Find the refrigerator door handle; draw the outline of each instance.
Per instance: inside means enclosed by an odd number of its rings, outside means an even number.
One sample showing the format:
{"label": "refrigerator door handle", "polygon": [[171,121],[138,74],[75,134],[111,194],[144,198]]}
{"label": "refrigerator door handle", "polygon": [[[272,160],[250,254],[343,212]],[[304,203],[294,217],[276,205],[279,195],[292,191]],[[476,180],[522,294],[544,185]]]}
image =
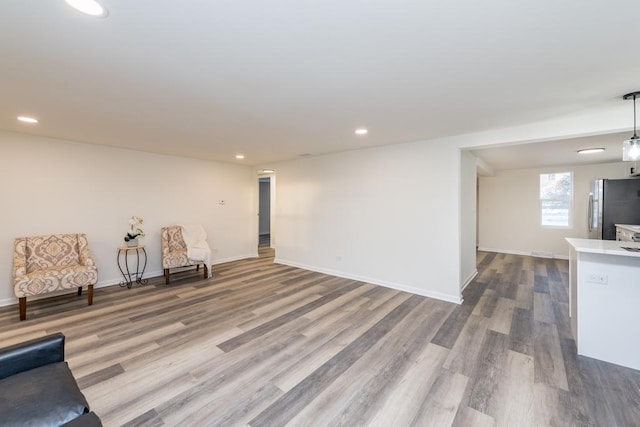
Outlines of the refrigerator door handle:
{"label": "refrigerator door handle", "polygon": [[588,223],[588,231],[593,231],[593,226],[592,228],[593,220],[593,213],[594,215],[593,208],[594,207],[593,200],[593,194],[591,193],[589,194],[588,203],[588,219],[587,217]]}

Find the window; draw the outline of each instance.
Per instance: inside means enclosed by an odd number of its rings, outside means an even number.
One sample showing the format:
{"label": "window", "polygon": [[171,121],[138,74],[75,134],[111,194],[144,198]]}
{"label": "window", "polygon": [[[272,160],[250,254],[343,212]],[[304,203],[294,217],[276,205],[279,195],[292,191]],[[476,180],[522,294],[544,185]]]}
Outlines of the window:
{"label": "window", "polygon": [[560,173],[540,174],[540,201],[541,223],[542,227],[570,227],[571,223],[572,187],[572,172],[564,172]]}

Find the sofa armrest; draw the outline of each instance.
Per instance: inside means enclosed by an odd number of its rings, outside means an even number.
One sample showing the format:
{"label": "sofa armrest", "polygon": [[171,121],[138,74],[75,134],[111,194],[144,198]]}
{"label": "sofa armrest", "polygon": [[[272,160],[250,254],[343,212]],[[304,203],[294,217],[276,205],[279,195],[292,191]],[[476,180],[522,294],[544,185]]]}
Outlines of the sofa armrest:
{"label": "sofa armrest", "polygon": [[20,343],[0,349],[0,379],[8,377],[12,375],[45,365],[64,361],[64,349],[65,337],[61,332]]}
{"label": "sofa armrest", "polygon": [[62,427],[102,427],[103,425],[101,421],[97,415],[93,412],[89,412],[84,414],[77,418],[69,422],[65,423]]}
{"label": "sofa armrest", "polygon": [[79,260],[79,264],[83,266],[95,266],[96,264],[94,259],[89,249],[86,234],[78,234],[78,242]]}
{"label": "sofa armrest", "polygon": [[169,248],[168,242],[169,238],[168,228],[164,226],[161,230],[161,248],[162,256],[163,258],[169,256],[170,249]]}
{"label": "sofa armrest", "polygon": [[161,249],[162,267],[165,269],[170,267],[170,261],[171,257],[169,245],[169,227],[161,227]]}
{"label": "sofa armrest", "polygon": [[27,274],[26,268],[27,264],[26,259],[26,238],[22,237],[23,238],[16,238],[14,243],[13,266],[13,275],[14,279]]}

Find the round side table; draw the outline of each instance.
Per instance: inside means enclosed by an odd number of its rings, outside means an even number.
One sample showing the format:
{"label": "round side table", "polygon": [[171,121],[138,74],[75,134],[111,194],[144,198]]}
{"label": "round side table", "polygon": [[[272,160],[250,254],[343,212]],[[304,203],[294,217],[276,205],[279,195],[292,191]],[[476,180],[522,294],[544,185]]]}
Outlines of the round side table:
{"label": "round side table", "polygon": [[[122,246],[118,247],[117,262],[119,269],[123,276],[124,280],[119,285],[130,289],[134,283],[145,285],[149,280],[143,278],[144,271],[147,263],[147,255],[144,245],[139,245],[137,246]],[[136,267],[134,272],[129,267],[128,254],[135,251],[135,261]],[[140,269],[141,259],[141,254],[143,259],[142,269]]]}

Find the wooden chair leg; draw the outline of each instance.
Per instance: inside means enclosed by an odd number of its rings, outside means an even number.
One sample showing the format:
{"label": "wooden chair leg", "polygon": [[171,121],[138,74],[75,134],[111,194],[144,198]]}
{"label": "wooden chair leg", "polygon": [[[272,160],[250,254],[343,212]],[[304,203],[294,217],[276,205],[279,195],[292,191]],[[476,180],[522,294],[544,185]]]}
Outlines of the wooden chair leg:
{"label": "wooden chair leg", "polygon": [[78,287],[77,295],[80,296],[81,296],[82,292],[82,287]]}
{"label": "wooden chair leg", "polygon": [[168,269],[164,269],[165,283],[167,285],[169,285],[170,280],[169,275],[170,274],[169,271],[171,269],[166,268]]}
{"label": "wooden chair leg", "polygon": [[20,297],[19,300],[19,311],[20,321],[22,321],[26,319],[26,297]]}
{"label": "wooden chair leg", "polygon": [[94,285],[88,285],[88,305],[92,305],[93,303],[93,297]]}
{"label": "wooden chair leg", "polygon": [[203,264],[204,268],[203,267],[204,272],[204,276],[202,277],[206,280],[208,277],[208,268],[206,264]]}
{"label": "wooden chair leg", "polygon": [[199,266],[201,265],[197,264],[196,266],[196,270],[198,273],[199,270]]}

